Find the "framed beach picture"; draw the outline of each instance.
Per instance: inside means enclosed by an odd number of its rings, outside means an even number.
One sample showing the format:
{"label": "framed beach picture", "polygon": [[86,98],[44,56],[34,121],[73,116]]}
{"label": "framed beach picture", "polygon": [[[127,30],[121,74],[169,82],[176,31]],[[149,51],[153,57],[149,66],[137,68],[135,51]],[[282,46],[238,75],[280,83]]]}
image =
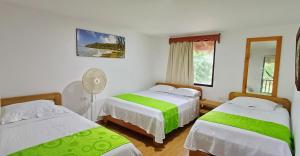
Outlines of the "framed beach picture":
{"label": "framed beach picture", "polygon": [[125,37],[109,34],[96,32],[88,30],[80,29],[76,29],[76,38],[77,42],[76,47],[76,52],[77,56],[90,57],[94,57],[113,58],[125,58]]}
{"label": "framed beach picture", "polygon": [[300,28],[299,28],[296,38],[296,47],[295,62],[295,80],[296,86],[298,91],[300,91],[300,61],[299,63],[300,59],[300,40],[299,42],[300,34]]}

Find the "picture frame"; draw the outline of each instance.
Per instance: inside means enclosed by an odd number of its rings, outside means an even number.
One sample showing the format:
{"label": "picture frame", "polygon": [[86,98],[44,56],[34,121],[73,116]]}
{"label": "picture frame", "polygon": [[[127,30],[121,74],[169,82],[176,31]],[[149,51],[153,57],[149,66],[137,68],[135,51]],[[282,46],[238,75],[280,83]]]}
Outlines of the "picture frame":
{"label": "picture frame", "polygon": [[296,46],[295,61],[295,82],[297,90],[298,91],[300,91],[300,40],[299,42],[300,36],[300,29],[299,27],[298,32],[296,38]]}
{"label": "picture frame", "polygon": [[109,58],[125,58],[125,37],[121,36],[104,33],[92,31],[90,30],[81,29],[77,28],[76,31],[76,54],[77,56],[86,57]]}

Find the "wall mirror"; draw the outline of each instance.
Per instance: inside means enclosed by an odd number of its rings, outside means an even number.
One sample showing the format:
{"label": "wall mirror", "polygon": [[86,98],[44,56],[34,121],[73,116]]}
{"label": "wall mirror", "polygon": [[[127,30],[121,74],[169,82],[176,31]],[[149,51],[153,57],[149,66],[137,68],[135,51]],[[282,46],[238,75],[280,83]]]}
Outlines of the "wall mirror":
{"label": "wall mirror", "polygon": [[280,56],[281,52],[282,36],[273,36],[271,37],[267,37],[249,38],[247,39],[246,48],[245,58],[244,71],[243,88],[242,93],[251,93],[268,95],[276,97],[277,96],[278,78],[279,74]]}

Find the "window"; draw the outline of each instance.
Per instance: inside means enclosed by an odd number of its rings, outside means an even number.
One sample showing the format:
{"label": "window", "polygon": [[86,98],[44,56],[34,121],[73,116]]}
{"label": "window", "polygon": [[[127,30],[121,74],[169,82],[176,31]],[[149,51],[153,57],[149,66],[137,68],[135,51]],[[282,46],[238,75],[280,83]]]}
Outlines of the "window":
{"label": "window", "polygon": [[214,65],[215,51],[215,47],[216,41],[199,41],[197,42],[193,42],[193,56],[194,76],[194,84],[199,85],[208,86],[212,87],[213,85]]}

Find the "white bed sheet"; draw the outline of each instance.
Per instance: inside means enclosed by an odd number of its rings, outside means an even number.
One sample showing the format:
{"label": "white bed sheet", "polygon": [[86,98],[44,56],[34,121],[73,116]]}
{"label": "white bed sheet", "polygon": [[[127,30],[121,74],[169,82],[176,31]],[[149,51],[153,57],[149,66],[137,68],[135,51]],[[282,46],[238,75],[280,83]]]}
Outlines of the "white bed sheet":
{"label": "white bed sheet", "polygon": [[[229,126],[214,123],[201,120],[197,120],[193,126],[187,138],[184,146],[185,148],[193,151],[198,150],[210,153],[219,156],[292,156],[289,146],[286,142],[270,137],[253,132]],[[218,111],[232,114],[239,115],[261,120],[268,121],[284,125],[290,128],[289,114],[287,110],[283,108],[278,108],[274,111],[262,111],[235,105],[228,102],[216,108],[215,111]]]}
{"label": "white bed sheet", "polygon": [[[148,107],[112,97],[109,97],[101,107],[99,116],[103,116],[110,115],[115,118],[120,119],[126,122],[128,122],[139,127],[143,129],[148,133],[154,135],[154,141],[158,143],[163,143],[163,139],[165,139],[163,116],[161,111]],[[179,116],[179,127],[182,127],[190,122],[199,116],[198,111],[199,106],[198,102],[200,97],[186,97],[167,93],[157,92],[146,90],[148,91],[134,92],[139,95],[157,99],[166,101],[174,104],[178,106]]]}
{"label": "white bed sheet", "polygon": [[[84,130],[95,127],[99,125],[86,119],[62,106],[67,112],[61,114],[57,114],[41,118],[37,118],[28,120],[24,120],[10,124],[0,125],[0,156],[4,156],[17,151],[42,143],[49,141],[75,133]],[[140,156],[141,154],[140,152],[133,144],[129,143],[112,150],[103,155],[104,156]]]}

